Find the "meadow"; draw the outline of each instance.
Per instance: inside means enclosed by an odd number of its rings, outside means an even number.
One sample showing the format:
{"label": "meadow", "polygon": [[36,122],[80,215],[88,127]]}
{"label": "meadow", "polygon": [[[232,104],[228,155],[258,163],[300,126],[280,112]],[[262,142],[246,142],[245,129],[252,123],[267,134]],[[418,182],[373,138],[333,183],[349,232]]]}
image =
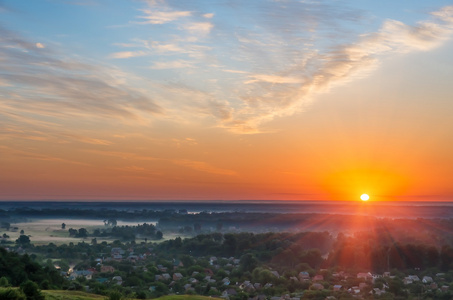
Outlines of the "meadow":
{"label": "meadow", "polygon": [[[51,243],[58,245],[67,244],[71,242],[76,243],[84,241],[88,239],[69,237],[68,229],[71,228],[77,229],[84,228],[91,232],[92,232],[96,229],[104,229],[105,227],[103,220],[70,219],[35,219],[25,222],[11,223],[11,228],[18,228],[7,232],[11,240],[16,240],[20,235],[21,230],[24,230],[24,234],[30,237],[33,244],[38,245],[45,245]],[[118,226],[135,226],[139,224],[139,222],[118,221]],[[104,238],[98,238],[99,242],[105,241],[111,243],[114,239]],[[65,229],[62,229],[62,223],[66,224]],[[156,222],[147,222],[149,223],[156,224]]]}

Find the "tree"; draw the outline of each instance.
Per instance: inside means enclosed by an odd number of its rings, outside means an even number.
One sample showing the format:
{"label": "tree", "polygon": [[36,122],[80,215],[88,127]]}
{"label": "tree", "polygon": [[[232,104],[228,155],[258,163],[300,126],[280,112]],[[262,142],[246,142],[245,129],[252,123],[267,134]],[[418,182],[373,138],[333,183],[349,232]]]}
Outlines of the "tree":
{"label": "tree", "polygon": [[0,278],[0,287],[9,287],[9,283],[7,278],[3,276],[3,277]]}
{"label": "tree", "polygon": [[24,231],[23,228],[20,232],[21,235],[24,235]]}
{"label": "tree", "polygon": [[160,240],[161,239],[163,238],[163,233],[161,231],[157,231],[156,234],[156,239]]}
{"label": "tree", "polygon": [[88,236],[88,232],[85,228],[81,228],[78,230],[78,234],[77,236],[82,238],[86,238]]}
{"label": "tree", "polygon": [[3,239],[4,237],[6,239],[10,237],[11,236],[8,236],[5,232],[3,235]]}
{"label": "tree", "polygon": [[243,255],[240,260],[240,267],[243,272],[249,271],[250,272],[251,272],[257,267],[258,263],[257,259],[251,254],[249,253],[244,255]]}
{"label": "tree", "polygon": [[64,230],[66,226],[66,224],[64,223],[62,223],[61,226],[62,229]]}
{"label": "tree", "polygon": [[10,228],[10,223],[8,222],[2,222],[1,225],[1,227],[5,228],[7,230],[11,229]]}
{"label": "tree", "polygon": [[20,286],[21,289],[26,296],[26,299],[29,300],[44,300],[45,298],[44,296],[39,289],[37,284],[36,283],[29,280],[28,280]]}
{"label": "tree", "polygon": [[30,238],[28,236],[24,235],[20,235],[20,236],[16,241],[17,244],[22,245],[29,245],[30,243]]}

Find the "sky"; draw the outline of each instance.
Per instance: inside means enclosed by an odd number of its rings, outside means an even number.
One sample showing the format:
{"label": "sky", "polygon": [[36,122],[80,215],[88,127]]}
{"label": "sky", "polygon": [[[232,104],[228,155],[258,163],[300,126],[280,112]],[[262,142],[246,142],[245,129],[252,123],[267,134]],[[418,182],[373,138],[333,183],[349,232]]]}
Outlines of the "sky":
{"label": "sky", "polygon": [[352,0],[348,1],[272,0],[109,1],[105,0],[1,0],[0,5],[0,200],[359,200],[362,193],[370,194],[370,201],[453,201],[453,2],[440,0],[426,1],[405,0],[397,1]]}

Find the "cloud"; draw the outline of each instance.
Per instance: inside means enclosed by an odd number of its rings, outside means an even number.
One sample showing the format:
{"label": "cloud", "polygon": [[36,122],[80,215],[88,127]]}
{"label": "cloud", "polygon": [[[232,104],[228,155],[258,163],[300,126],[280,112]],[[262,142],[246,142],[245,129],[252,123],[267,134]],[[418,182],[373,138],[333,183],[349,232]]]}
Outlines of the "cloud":
{"label": "cloud", "polygon": [[193,63],[189,61],[182,60],[178,60],[176,61],[160,62],[156,62],[149,68],[158,70],[167,69],[182,69],[191,68],[193,67]]}
{"label": "cloud", "polygon": [[193,14],[189,11],[163,11],[148,9],[142,9],[142,12],[146,15],[137,17],[143,19],[147,20],[139,23],[140,24],[163,24],[167,23],[172,22],[181,18],[190,16]]}
{"label": "cloud", "polygon": [[37,48],[42,49],[46,48],[45,47],[43,44],[38,42],[38,43],[35,44]]}
{"label": "cloud", "polygon": [[84,143],[96,145],[104,145],[106,146],[114,144],[110,141],[104,139],[92,138],[90,137],[66,133],[68,134],[64,134],[64,136],[74,140],[76,140]]}
{"label": "cloud", "polygon": [[6,146],[0,145],[0,153],[2,153],[2,156],[11,156],[18,157],[22,159],[30,159],[35,160],[50,161],[62,163],[72,164],[85,166],[89,166],[89,164],[63,158],[39,153],[21,150],[13,148]]}
{"label": "cloud", "polygon": [[283,76],[275,75],[255,74],[257,75],[250,75],[251,80],[244,82],[245,84],[249,84],[259,82],[264,82],[278,84],[294,84],[301,83],[302,79],[300,78]]}
{"label": "cloud", "polygon": [[[181,166],[198,171],[218,175],[235,176],[238,174],[232,170],[215,167],[210,164],[205,162],[192,160],[188,159],[177,159],[161,158],[145,156],[133,153],[127,152],[104,151],[96,150],[86,150],[86,152],[97,154],[104,156],[111,156],[120,158],[125,160],[132,161],[161,161],[171,163],[176,165]],[[188,142],[194,142],[189,139]]]}
{"label": "cloud", "polygon": [[334,86],[343,84],[358,77],[362,77],[376,68],[380,62],[387,57],[396,53],[406,53],[416,51],[428,51],[439,46],[450,37],[453,31],[453,8],[449,6],[432,13],[433,20],[419,22],[414,25],[409,25],[393,20],[386,20],[378,31],[362,35],[355,41],[332,47],[326,51],[305,52],[305,57],[298,63],[285,70],[281,70],[274,74],[248,74],[249,80],[244,82],[249,86],[246,95],[242,96],[243,105],[235,112],[231,118],[222,123],[224,127],[239,133],[253,133],[260,132],[259,128],[262,123],[267,122],[275,118],[300,112],[312,102],[317,93],[323,92]]}
{"label": "cloud", "polygon": [[110,57],[113,58],[123,59],[125,58],[138,57],[142,56],[147,55],[147,53],[143,51],[122,51],[124,52],[119,52],[111,54]]}
{"label": "cloud", "polygon": [[[230,120],[232,117],[234,110],[227,101],[219,99],[210,93],[202,91],[198,89],[190,87],[181,83],[174,83],[170,84],[164,85],[162,87],[166,92],[170,101],[177,101],[179,106],[174,106],[172,114],[176,119],[183,111],[185,115],[189,115],[193,116],[200,121],[200,117],[210,117],[220,122],[224,122]],[[181,95],[185,95],[182,98]]]}
{"label": "cloud", "polygon": [[207,13],[202,15],[204,16],[202,17],[209,19],[213,18],[214,17],[214,13]]}
{"label": "cloud", "polygon": [[158,52],[165,53],[172,52],[176,52],[183,53],[187,51],[175,43],[162,43],[155,41],[146,44],[151,49]]}
{"label": "cloud", "polygon": [[0,67],[2,71],[0,75],[0,82],[7,84],[9,88],[0,90],[0,103],[10,112],[25,112],[37,116],[49,116],[61,118],[81,117],[133,119],[139,119],[145,114],[157,115],[163,113],[163,109],[144,93],[128,84],[130,74],[126,74],[115,68],[99,65],[95,63],[72,58],[53,49],[45,49],[37,48],[35,43],[31,43],[17,34],[0,26]]}
{"label": "cloud", "polygon": [[207,163],[199,161],[187,160],[171,160],[174,164],[183,166],[194,170],[212,174],[220,175],[235,176],[238,174],[234,171],[215,167]]}
{"label": "cloud", "polygon": [[204,36],[208,35],[214,26],[212,23],[208,22],[194,22],[186,24],[183,27],[183,29],[194,35]]}

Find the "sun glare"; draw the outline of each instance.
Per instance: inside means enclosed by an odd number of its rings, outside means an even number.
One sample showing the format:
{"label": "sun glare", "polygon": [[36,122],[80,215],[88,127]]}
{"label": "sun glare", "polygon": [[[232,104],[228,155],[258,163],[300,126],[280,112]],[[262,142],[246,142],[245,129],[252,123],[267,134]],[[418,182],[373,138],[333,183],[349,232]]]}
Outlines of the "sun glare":
{"label": "sun glare", "polygon": [[366,201],[369,200],[369,195],[365,194],[362,194],[360,197],[360,198],[362,201]]}

